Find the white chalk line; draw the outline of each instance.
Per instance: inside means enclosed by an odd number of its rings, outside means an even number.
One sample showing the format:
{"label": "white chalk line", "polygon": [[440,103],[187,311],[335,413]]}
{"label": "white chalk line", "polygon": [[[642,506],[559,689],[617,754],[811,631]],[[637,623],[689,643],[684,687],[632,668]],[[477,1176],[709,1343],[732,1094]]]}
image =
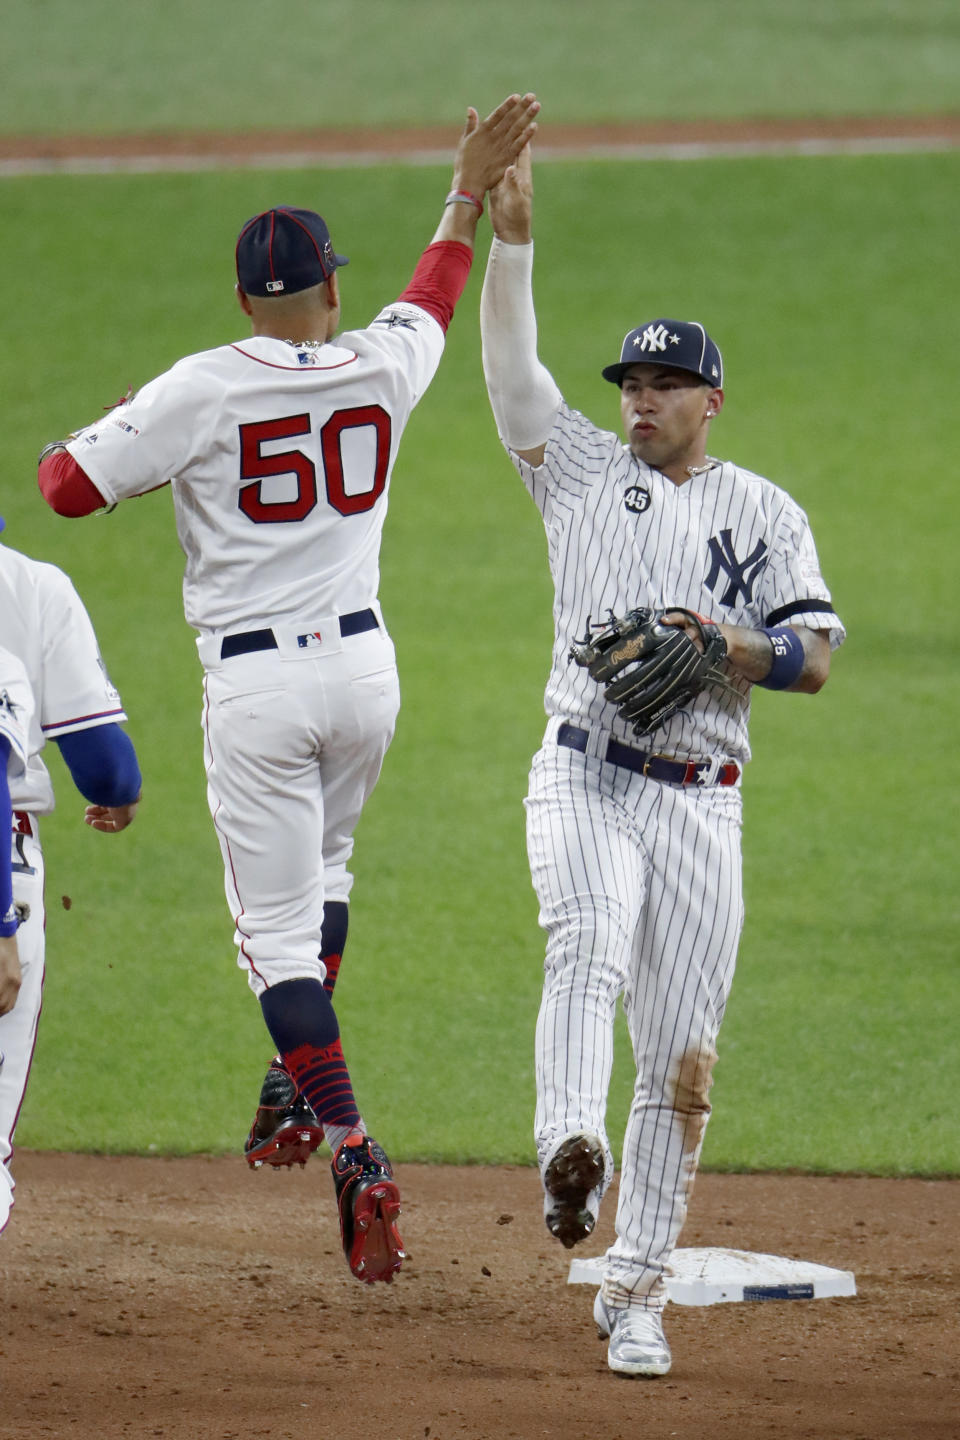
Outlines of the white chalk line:
{"label": "white chalk line", "polygon": [[[0,160],[0,178],[53,175],[93,175],[208,172],[212,171],[363,168],[379,166],[427,166],[445,164],[450,160],[448,149],[420,149],[400,154],[374,148],[361,151],[325,151],[315,148],[281,152],[229,152],[217,154],[155,154],[8,158]],[[945,152],[958,148],[960,137],[945,134],[924,136],[824,137],[761,140],[646,143],[601,143],[572,146],[537,146],[537,161],[621,160],[644,161],[695,161],[711,159],[789,156],[889,155]]]}

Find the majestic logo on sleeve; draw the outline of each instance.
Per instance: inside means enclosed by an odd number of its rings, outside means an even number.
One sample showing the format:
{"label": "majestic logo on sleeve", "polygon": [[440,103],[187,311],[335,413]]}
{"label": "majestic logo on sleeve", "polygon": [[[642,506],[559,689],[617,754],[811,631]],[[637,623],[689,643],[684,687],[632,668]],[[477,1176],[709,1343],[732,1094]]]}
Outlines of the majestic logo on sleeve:
{"label": "majestic logo on sleeve", "polygon": [[97,664],[102,674],[109,697],[118,702],[120,701],[120,695],[110,678],[104,662],[98,654],[97,659]]}
{"label": "majestic logo on sleeve", "polygon": [[728,583],[722,594],[718,595],[719,603],[727,607],[733,607],[741,594],[745,603],[752,601],[754,585],[768,554],[767,546],[762,539],[758,540],[751,554],[741,561],[734,552],[731,529],[722,529],[719,537],[711,537],[708,544],[711,561],[710,569],[705,579],[706,586],[715,593],[725,577]]}
{"label": "majestic logo on sleeve", "polygon": [[675,334],[671,334],[662,323],[657,326],[647,325],[639,337],[635,337],[633,344],[643,352],[666,351],[668,342],[673,345],[680,344],[680,337]]}

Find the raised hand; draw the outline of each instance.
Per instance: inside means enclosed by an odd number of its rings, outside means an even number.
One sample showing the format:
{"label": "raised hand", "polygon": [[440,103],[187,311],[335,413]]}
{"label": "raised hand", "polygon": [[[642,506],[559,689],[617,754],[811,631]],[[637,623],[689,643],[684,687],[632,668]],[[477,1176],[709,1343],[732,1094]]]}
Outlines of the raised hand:
{"label": "raised hand", "polygon": [[507,168],[501,181],[489,191],[489,202],[491,223],[497,237],[508,243],[523,244],[529,242],[532,232],[532,199],[533,195],[532,162],[530,146],[527,142],[514,163]]}
{"label": "raised hand", "polygon": [[472,106],[468,111],[467,120],[455,153],[453,184],[454,189],[467,191],[481,201],[489,189],[501,181],[507,168],[513,164],[536,132],[536,118],[541,104],[531,92],[522,96],[514,94],[508,97],[481,122]]}

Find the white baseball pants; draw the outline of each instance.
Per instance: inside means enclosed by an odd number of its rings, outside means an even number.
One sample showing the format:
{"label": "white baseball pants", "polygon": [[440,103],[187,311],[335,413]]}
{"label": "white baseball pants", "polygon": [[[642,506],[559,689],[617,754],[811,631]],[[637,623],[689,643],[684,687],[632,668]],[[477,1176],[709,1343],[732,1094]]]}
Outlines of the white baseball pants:
{"label": "white baseball pants", "polygon": [[5,1227],[13,1201],[14,1180],[10,1169],[13,1136],[26,1090],[35,1045],[42,998],[45,957],[44,917],[44,866],[36,818],[30,817],[31,834],[13,832],[13,899],[29,906],[29,918],[17,928],[17,945],[23,981],[14,1008],[0,1018],[0,1053],[4,1057],[0,1068],[0,1232]]}
{"label": "white baseball pants", "polygon": [[325,978],[319,958],[324,901],[347,899],[353,881],[347,867],[353,849],[355,825],[378,778],[399,710],[399,688],[393,643],[382,628],[330,641],[331,626],[324,624],[324,645],[298,651],[295,635],[275,626],[281,648],[219,660],[200,645],[205,671],[204,733],[209,805],[224,859],[226,898],[235,921],[238,962],[257,997],[270,985],[296,978]]}
{"label": "white baseball pants", "polygon": [[743,917],[740,849],[741,797],[737,788],[669,786],[554,743],[555,720],[532,764],[526,808],[529,863],[547,940],[544,984],[536,1034],[537,1102],[535,1132],[540,1164],[564,1134],[585,1129],[599,1135],[607,1148],[607,1185],[614,1170],[605,1124],[617,997],[622,995],[638,1076],[623,1146],[616,1241],[606,1255],[604,1290],[608,1300],[661,1306],[666,1298],[662,1277],[685,1218],[710,1108],[708,1097],[720,1023],[732,980]]}

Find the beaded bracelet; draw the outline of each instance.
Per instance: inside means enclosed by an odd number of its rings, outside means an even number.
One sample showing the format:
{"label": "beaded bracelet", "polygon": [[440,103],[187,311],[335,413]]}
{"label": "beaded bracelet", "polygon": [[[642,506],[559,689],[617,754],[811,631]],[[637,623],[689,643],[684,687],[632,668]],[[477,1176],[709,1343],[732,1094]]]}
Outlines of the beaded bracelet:
{"label": "beaded bracelet", "polygon": [[450,192],[446,198],[445,203],[445,207],[452,203],[468,203],[473,205],[481,215],[483,212],[483,202],[470,192],[456,189]]}

